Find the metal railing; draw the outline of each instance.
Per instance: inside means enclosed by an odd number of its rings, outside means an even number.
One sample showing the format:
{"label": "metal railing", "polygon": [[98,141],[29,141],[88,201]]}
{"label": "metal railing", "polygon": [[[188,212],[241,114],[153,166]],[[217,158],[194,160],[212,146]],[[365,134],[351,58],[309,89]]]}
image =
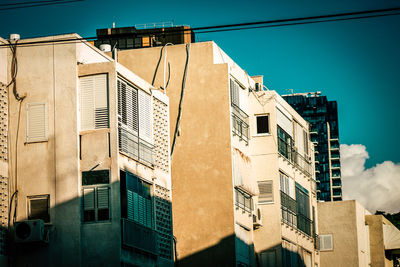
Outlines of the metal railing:
{"label": "metal railing", "polygon": [[292,163],[299,169],[304,172],[308,177],[312,174],[312,166],[311,162],[299,153],[297,152],[295,148],[280,137],[278,135],[278,150],[281,155],[287,159]]}
{"label": "metal railing", "polygon": [[248,145],[249,137],[249,116],[242,110],[234,104],[232,102],[232,120],[233,128],[232,130],[234,135],[236,135],[241,139],[239,140],[244,140]]}
{"label": "metal railing", "polygon": [[297,210],[297,204],[296,200],[295,200],[285,193],[281,191],[281,202],[282,220],[287,224],[293,227],[297,227],[297,216],[296,218]]}
{"label": "metal railing", "polygon": [[140,138],[135,134],[130,131],[130,130],[125,128],[123,124],[119,123],[118,131],[119,137],[119,150],[123,153],[138,160],[151,165],[153,164],[153,146],[149,143]]}
{"label": "metal railing", "polygon": [[310,236],[311,236],[311,232],[312,220],[305,216],[306,215],[301,214],[297,214],[297,226],[298,230],[299,230]]}
{"label": "metal railing", "polygon": [[157,239],[157,232],[149,228],[145,227],[130,220],[126,219],[121,219],[122,233],[122,245],[138,249],[158,256]]}

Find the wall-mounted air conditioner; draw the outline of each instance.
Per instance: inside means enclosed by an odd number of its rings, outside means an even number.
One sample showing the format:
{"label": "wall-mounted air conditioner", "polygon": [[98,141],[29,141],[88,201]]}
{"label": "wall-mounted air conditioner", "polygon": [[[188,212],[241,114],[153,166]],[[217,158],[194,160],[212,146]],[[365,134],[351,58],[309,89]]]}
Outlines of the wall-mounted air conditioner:
{"label": "wall-mounted air conditioner", "polygon": [[261,211],[258,207],[256,210],[256,214],[253,214],[253,226],[255,229],[260,227],[261,225],[262,227],[261,212]]}
{"label": "wall-mounted air conditioner", "polygon": [[46,241],[44,227],[44,221],[39,219],[37,220],[27,220],[15,223],[14,240],[18,243],[24,243],[42,241]]}

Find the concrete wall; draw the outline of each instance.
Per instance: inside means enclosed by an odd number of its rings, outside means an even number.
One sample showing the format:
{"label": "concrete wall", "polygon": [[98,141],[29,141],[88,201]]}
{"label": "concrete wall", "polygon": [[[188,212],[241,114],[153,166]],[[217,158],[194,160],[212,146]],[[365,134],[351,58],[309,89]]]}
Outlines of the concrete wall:
{"label": "concrete wall", "polygon": [[369,266],[369,253],[368,230],[365,221],[365,215],[369,213],[358,203],[354,200],[350,200],[348,201],[326,202],[318,202],[318,208],[319,214],[318,218],[320,235],[328,234],[332,234],[333,238],[333,251],[321,251],[321,266]]}
{"label": "concrete wall", "polygon": [[391,257],[390,253],[385,253],[383,226],[385,224],[391,224],[386,218],[381,215],[366,215],[366,222],[369,227],[370,250],[371,256],[371,266],[393,266],[393,260]]}
{"label": "concrete wall", "polygon": [[[180,264],[187,265],[211,264],[234,265],[234,208],[231,154],[230,107],[229,95],[228,64],[221,64],[215,65],[213,61],[213,42],[191,44],[185,92],[182,106],[183,110],[179,132],[173,154],[172,170],[173,211],[174,234],[177,238],[177,251]],[[171,142],[175,128],[186,58],[186,45],[176,45],[167,47],[167,60],[171,66],[171,80],[166,91],[170,99],[171,137]],[[118,58],[120,63],[149,82],[153,80],[154,73],[160,54],[160,48],[140,49],[119,51]],[[158,87],[163,85],[163,60],[161,60],[154,86]]]}

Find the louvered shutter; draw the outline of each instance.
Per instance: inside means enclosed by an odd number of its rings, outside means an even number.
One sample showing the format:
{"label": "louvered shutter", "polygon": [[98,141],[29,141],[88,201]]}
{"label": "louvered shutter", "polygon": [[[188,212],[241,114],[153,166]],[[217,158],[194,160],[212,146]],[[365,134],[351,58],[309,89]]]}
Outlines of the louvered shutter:
{"label": "louvered shutter", "polygon": [[46,103],[27,103],[27,125],[26,129],[27,138],[27,142],[31,142],[46,141],[48,136],[48,124],[47,111],[47,107]]}
{"label": "louvered shutter", "polygon": [[93,188],[86,188],[88,189],[84,189],[83,195],[84,201],[83,200],[84,206],[84,210],[94,210],[95,208],[95,189]]}
{"label": "louvered shutter", "polygon": [[231,103],[239,107],[239,86],[235,81],[231,79],[230,82],[231,101]]}
{"label": "louvered shutter", "polygon": [[108,128],[109,122],[108,101],[107,92],[108,94],[107,85],[107,74],[100,74],[98,75],[93,75],[82,77],[80,79],[80,101],[81,123],[81,130],[87,130],[104,128]]}
{"label": "louvered shutter", "polygon": [[333,250],[333,238],[331,234],[327,235],[321,235],[319,236],[320,250],[323,251]]}
{"label": "louvered shutter", "polygon": [[108,209],[109,207],[109,188],[107,187],[98,187],[97,190],[97,208],[100,209]]}
{"label": "louvered shutter", "polygon": [[267,180],[265,181],[260,181],[258,182],[259,192],[259,203],[272,203],[273,201],[273,181],[271,180]]}
{"label": "louvered shutter", "polygon": [[139,137],[144,140],[150,143],[152,142],[151,134],[152,134],[151,128],[152,122],[151,101],[151,96],[146,93],[143,91],[139,90]]}

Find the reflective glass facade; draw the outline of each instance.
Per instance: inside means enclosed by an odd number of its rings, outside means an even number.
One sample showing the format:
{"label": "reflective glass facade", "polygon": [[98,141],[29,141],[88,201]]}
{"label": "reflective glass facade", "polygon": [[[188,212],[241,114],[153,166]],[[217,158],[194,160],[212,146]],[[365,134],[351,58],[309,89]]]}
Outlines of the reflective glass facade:
{"label": "reflective glass facade", "polygon": [[306,93],[302,94],[285,95],[283,97],[300,115],[310,123],[310,136],[311,140],[314,144],[315,154],[315,167],[317,183],[317,194],[318,200],[329,201],[342,200],[340,164],[339,137],[337,106],[337,101],[328,101],[326,96],[323,96],[318,93]]}

